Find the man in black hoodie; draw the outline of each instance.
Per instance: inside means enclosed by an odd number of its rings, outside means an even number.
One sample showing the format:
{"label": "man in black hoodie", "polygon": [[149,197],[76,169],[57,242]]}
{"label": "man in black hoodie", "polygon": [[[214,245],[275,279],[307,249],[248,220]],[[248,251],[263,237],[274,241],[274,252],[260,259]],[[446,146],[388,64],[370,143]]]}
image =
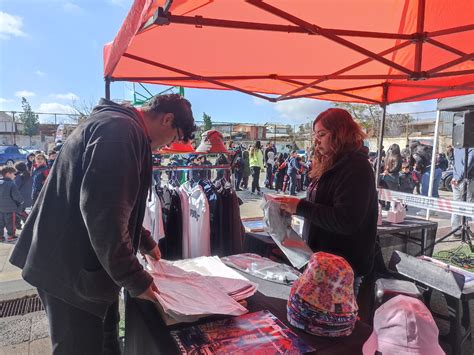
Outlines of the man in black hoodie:
{"label": "man in black hoodie", "polygon": [[78,126],[64,144],[25,225],[11,258],[11,263],[23,269],[22,275],[25,280],[36,287],[45,307],[50,323],[50,332],[54,354],[116,354],[121,352],[118,343],[118,294],[122,286],[131,296],[154,301],[154,292],[158,292],[152,278],[135,257],[138,250],[156,259],[160,257],[159,249],[148,231],[141,229],[147,196],[151,185],[152,171],[152,149],[168,144],[177,139],[190,139],[195,128],[190,103],[179,95],[163,95],[154,97],[139,110],[102,99],[89,118]]}

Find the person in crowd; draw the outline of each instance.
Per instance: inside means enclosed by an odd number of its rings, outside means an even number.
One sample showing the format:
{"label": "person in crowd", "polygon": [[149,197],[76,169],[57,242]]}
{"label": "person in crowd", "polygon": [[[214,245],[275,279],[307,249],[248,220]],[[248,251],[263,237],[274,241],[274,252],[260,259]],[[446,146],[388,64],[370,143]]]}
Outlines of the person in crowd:
{"label": "person in crowd", "polygon": [[312,180],[305,200],[287,196],[278,198],[281,203],[281,208],[288,213],[304,217],[305,221],[304,225],[303,236],[313,251],[323,251],[344,257],[354,270],[355,278],[354,287],[356,295],[363,277],[372,270],[375,252],[375,244],[377,229],[378,207],[377,193],[375,187],[375,176],[368,160],[368,149],[363,146],[365,135],[362,129],[345,109],[331,108],[319,114],[312,125],[315,139],[315,154],[310,175]]}
{"label": "person in crowd", "polygon": [[32,174],[32,186],[31,197],[34,205],[44,185],[49,173],[50,169],[48,166],[46,158],[44,154],[37,154],[35,157],[35,168]]}
{"label": "person in crowd", "polygon": [[273,189],[273,170],[275,163],[275,155],[272,149],[266,154],[267,159],[266,160],[266,175],[265,186],[269,189]]}
{"label": "person in crowd", "polygon": [[251,171],[252,177],[252,188],[251,193],[254,194],[256,190],[259,196],[261,193],[259,184],[260,174],[261,170],[264,168],[263,161],[264,157],[261,149],[261,145],[260,141],[256,141],[255,146],[252,146],[250,150],[250,156],[249,163]]}
{"label": "person in crowd", "polygon": [[304,190],[306,190],[309,186],[310,182],[310,178],[309,174],[312,168],[312,161],[311,156],[306,163],[305,166],[305,170],[304,177],[305,175],[304,182]]}
{"label": "person in crowd", "polygon": [[242,153],[240,149],[236,151],[236,155],[233,164],[233,168],[235,176],[235,190],[238,191],[243,191],[240,187],[242,181],[243,171],[243,162]]}
{"label": "person in crowd", "polygon": [[449,166],[449,162],[445,154],[443,153],[439,153],[437,157],[437,165],[443,172],[447,170]]}
{"label": "person in crowd", "polygon": [[295,150],[293,150],[290,155],[287,173],[289,178],[290,184],[290,195],[292,196],[296,196],[297,178],[297,174],[298,176],[301,167],[299,162],[297,160],[297,154]]}
{"label": "person in crowd", "polygon": [[63,144],[62,140],[57,140],[55,144],[55,147],[52,149],[56,152],[57,152],[58,154],[61,149],[63,145]]}
{"label": "person in crowd", "polygon": [[296,191],[297,193],[303,190],[302,185],[302,177],[304,174],[304,165],[303,160],[301,156],[297,156],[296,159],[296,164],[298,168],[297,174],[296,177]]}
{"label": "person in crowd", "polygon": [[[225,180],[230,181],[230,173],[228,169],[217,169],[216,176],[216,180],[225,179]],[[215,165],[225,165],[229,164],[229,161],[226,155],[227,154],[220,154],[218,158],[216,160]]]}
{"label": "person in crowd", "polygon": [[[467,192],[466,197],[466,202],[474,202],[474,148],[469,148],[468,153],[467,176],[464,175],[465,165],[465,150],[460,148],[455,148],[453,151],[454,162],[453,169],[453,177],[451,182],[453,193],[453,201],[463,201],[463,192],[465,187]],[[456,230],[461,224],[461,216],[459,215],[453,214],[451,218],[451,229]],[[454,233],[454,237],[461,237],[461,231],[459,230]]]}
{"label": "person in crowd", "polygon": [[[431,164],[427,165],[423,172],[421,176],[421,195],[428,196],[429,188],[429,184],[431,173]],[[434,173],[434,177],[432,193],[432,197],[436,197],[439,198],[439,184],[441,179],[442,173],[441,169],[436,165],[435,168]]]}
{"label": "person in crowd", "polygon": [[383,173],[380,178],[380,186],[387,189],[395,191],[399,191],[400,187],[400,182],[399,175],[402,165],[403,159],[401,155],[399,146],[396,144],[392,144],[389,148],[385,161],[384,167],[385,169]]}
{"label": "person in crowd", "polygon": [[412,175],[412,179],[415,185],[415,189],[417,194],[421,194],[421,174],[418,167],[416,163],[415,163],[413,167],[413,169],[411,173]]}
{"label": "person in crowd", "polygon": [[446,156],[449,162],[449,164],[452,168],[454,165],[454,149],[452,145],[448,145],[446,151]]}
{"label": "person in crowd", "polygon": [[30,174],[31,175],[34,169],[35,159],[35,154],[33,153],[29,153],[31,154],[28,154],[26,162],[27,168]]}
{"label": "person in crowd", "polygon": [[5,227],[7,231],[7,236],[6,241],[11,242],[17,239],[15,225],[16,213],[23,204],[24,202],[23,198],[14,181],[15,177],[16,169],[12,167],[6,166],[0,170],[3,180],[0,180],[0,239],[5,241],[4,232]]}
{"label": "person in crowd", "polygon": [[410,171],[410,167],[408,162],[404,162],[402,165],[402,169],[400,174],[399,177],[399,188],[400,192],[408,193],[412,194],[415,187],[415,184],[412,177],[412,172]]}
{"label": "person in crowd", "polygon": [[[194,184],[200,181],[202,175],[201,170],[193,169],[192,169],[188,171],[188,180],[192,182]],[[188,165],[191,166],[200,166],[201,164],[201,156],[192,154],[194,155],[189,155],[188,161],[189,161]]]}
{"label": "person in crowd", "polygon": [[[152,162],[153,168],[157,167],[155,168],[161,167],[162,156],[159,154],[152,154]],[[162,171],[161,171],[157,169],[155,170],[154,168],[153,173],[153,178],[154,184],[160,186],[161,184],[161,179]]]}
{"label": "person in crowd", "polygon": [[57,152],[54,150],[50,150],[48,154],[48,167],[51,169],[57,156]]}
{"label": "person in crowd", "polygon": [[409,162],[411,153],[409,145],[407,144],[401,153],[402,157],[404,162]]}
{"label": "person in crowd", "polygon": [[32,187],[33,183],[32,178],[26,164],[23,162],[19,162],[15,164],[15,168],[17,172],[14,180],[16,185],[22,196],[24,202],[19,208],[16,215],[16,229],[20,230],[22,229],[21,222],[25,222],[28,215],[25,209],[31,207],[33,203],[32,196]]}
{"label": "person in crowd", "polygon": [[249,151],[245,150],[243,150],[242,155],[242,179],[241,188],[244,189],[248,189],[248,183],[251,172],[250,165]]}
{"label": "person in crowd", "polygon": [[22,269],[22,277],[37,289],[48,316],[53,354],[121,354],[118,338],[118,298],[121,287],[132,297],[155,301],[158,290],[151,275],[141,265],[136,255],[139,250],[155,259],[161,258],[159,248],[148,232],[141,227],[152,178],[152,151],[175,141],[188,141],[196,129],[189,101],[176,94],[154,96],[139,109],[127,104],[119,104],[102,98],[88,118],[72,132],[57,159],[39,197],[30,214],[10,259],[12,264]]}
{"label": "person in crowd", "polygon": [[278,156],[276,167],[275,180],[276,180],[275,184],[275,188],[277,195],[281,191],[283,191],[283,187],[284,181],[287,171],[287,163],[282,152]]}

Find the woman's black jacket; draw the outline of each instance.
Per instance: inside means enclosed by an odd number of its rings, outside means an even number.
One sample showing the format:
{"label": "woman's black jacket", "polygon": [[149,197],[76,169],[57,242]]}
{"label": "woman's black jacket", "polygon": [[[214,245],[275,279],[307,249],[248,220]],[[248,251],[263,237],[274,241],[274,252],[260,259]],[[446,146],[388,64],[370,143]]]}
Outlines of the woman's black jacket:
{"label": "woman's black jacket", "polygon": [[323,251],[344,257],[353,268],[356,276],[362,276],[368,274],[372,269],[374,257],[374,249],[377,230],[378,202],[373,171],[368,160],[367,150],[363,148],[356,152],[346,154],[339,159],[332,168],[324,173],[317,182],[313,182],[309,188],[307,198],[298,204],[296,214],[305,218],[303,236],[313,251]]}

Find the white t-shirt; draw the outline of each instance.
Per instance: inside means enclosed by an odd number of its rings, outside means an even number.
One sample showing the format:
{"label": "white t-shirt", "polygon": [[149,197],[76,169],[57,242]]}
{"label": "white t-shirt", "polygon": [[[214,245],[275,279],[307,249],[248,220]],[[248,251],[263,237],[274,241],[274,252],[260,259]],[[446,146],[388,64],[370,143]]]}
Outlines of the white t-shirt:
{"label": "white t-shirt", "polygon": [[153,239],[157,242],[165,236],[162,214],[161,201],[154,190],[149,202],[147,198],[147,204],[144,217],[143,223],[143,227],[151,232]]}
{"label": "white t-shirt", "polygon": [[210,224],[209,207],[206,195],[200,185],[193,187],[190,182],[186,182],[179,188],[179,192],[181,199],[181,205],[183,217],[183,258],[192,258],[202,256],[211,256],[210,237]]}

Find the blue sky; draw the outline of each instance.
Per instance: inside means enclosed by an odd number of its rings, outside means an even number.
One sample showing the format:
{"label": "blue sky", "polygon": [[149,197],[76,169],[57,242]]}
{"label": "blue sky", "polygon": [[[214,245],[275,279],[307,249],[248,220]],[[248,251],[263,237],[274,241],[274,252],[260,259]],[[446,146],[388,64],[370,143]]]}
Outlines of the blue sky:
{"label": "blue sky", "polygon": [[[104,44],[112,40],[119,29],[129,10],[133,0],[0,0],[0,110],[12,110],[21,111],[21,97],[26,96],[34,111],[65,113],[72,111],[73,101],[78,105],[95,103],[104,93],[102,50]],[[237,92],[185,89],[185,96],[192,102],[195,119],[200,120],[203,112],[209,114],[213,121],[262,123],[269,122],[300,124],[313,119],[318,113],[331,106],[330,102],[307,99],[286,101],[275,104]],[[400,104],[389,106],[389,112],[415,112],[435,110],[435,101],[428,101],[408,104]],[[111,85],[113,99],[131,99],[132,84],[116,82]],[[156,86],[146,86],[154,93],[158,93],[166,88]],[[434,112],[414,117],[434,117]],[[40,116],[42,121],[50,121],[52,117]],[[66,119],[66,115],[57,119]]]}

